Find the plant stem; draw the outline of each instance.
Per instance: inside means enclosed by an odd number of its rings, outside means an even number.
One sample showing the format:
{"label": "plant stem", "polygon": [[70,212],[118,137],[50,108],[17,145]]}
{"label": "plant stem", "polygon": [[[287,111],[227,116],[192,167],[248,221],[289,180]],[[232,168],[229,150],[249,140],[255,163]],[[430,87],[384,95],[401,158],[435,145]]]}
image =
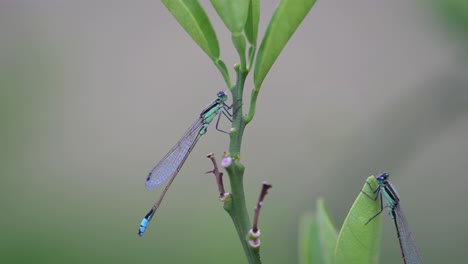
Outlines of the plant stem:
{"label": "plant stem", "polygon": [[255,114],[257,97],[260,89],[256,87],[252,90],[250,101],[250,105],[248,113],[244,118],[245,124],[248,124],[253,118]]}
{"label": "plant stem", "polygon": [[247,239],[248,233],[251,227],[250,220],[246,206],[243,182],[243,178],[245,167],[240,161],[240,153],[242,138],[246,123],[243,117],[242,108],[242,99],[244,83],[248,73],[248,71],[244,70],[238,65],[236,65],[237,78],[235,86],[231,89],[233,100],[233,116],[232,129],[230,133],[230,144],[229,151],[233,160],[232,164],[225,169],[228,173],[231,187],[230,200],[230,205],[225,207],[226,210],[229,214],[234,224],[249,263],[252,264],[257,264],[261,263],[259,251],[249,246]]}

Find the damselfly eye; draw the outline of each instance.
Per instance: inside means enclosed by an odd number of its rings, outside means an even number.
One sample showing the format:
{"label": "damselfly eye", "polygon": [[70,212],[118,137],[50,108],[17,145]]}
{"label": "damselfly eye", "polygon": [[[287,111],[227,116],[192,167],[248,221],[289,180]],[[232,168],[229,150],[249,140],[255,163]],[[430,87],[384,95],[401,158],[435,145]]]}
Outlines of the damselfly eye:
{"label": "damselfly eye", "polygon": [[385,180],[390,176],[389,173],[385,172],[383,173],[379,176],[378,175],[377,180],[385,181],[383,180]]}
{"label": "damselfly eye", "polygon": [[217,95],[219,97],[224,97],[225,95],[226,94],[222,91],[219,91]]}

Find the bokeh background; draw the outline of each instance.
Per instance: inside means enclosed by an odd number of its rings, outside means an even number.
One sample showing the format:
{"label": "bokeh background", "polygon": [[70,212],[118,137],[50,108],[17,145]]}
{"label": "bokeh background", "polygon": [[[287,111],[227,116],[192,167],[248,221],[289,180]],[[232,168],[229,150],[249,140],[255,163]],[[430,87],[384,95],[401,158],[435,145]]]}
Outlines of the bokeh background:
{"label": "bokeh background", "polygon": [[[203,173],[213,168],[205,154],[215,152],[219,158],[228,145],[228,137],[212,129],[200,141],[183,168],[144,237],[136,236],[140,221],[161,191],[147,192],[144,185],[146,174],[172,146],[219,90],[226,89],[220,75],[207,57],[188,36],[159,1],[27,1],[1,0],[0,6],[0,263],[245,263],[245,258],[233,226],[219,201],[214,177]],[[372,1],[326,0],[316,4],[284,50],[264,82],[258,101],[257,114],[245,133],[242,158],[246,166],[245,184],[249,209],[253,209],[262,181],[266,180],[274,186],[265,202],[260,220],[263,244],[261,249],[264,263],[297,263],[298,223],[304,212],[314,211],[317,197],[324,197],[338,228],[368,175],[389,171],[402,199],[402,205],[426,263],[462,263],[466,259],[467,231],[468,141],[468,7],[465,0],[414,0]],[[385,214],[380,263],[401,263],[397,239],[391,220]],[[207,1],[201,1],[208,11],[221,43],[222,57],[229,66],[238,61],[228,32]],[[277,1],[262,1],[260,33],[262,37]],[[252,85],[250,79],[246,87],[248,97]]]}

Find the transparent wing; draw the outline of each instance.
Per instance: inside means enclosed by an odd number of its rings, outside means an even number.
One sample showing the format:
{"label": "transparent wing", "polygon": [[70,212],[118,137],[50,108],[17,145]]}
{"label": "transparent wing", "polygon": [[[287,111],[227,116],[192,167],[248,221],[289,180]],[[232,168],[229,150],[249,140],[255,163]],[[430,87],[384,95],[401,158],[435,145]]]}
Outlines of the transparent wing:
{"label": "transparent wing", "polygon": [[401,209],[400,204],[394,207],[395,221],[401,249],[404,260],[406,264],[422,264],[423,262],[422,258],[420,254],[408,225],[404,214]]}
{"label": "transparent wing", "polygon": [[203,119],[199,117],[185,133],[178,142],[166,155],[153,169],[149,174],[146,180],[146,189],[151,190],[160,186],[177,173],[185,161],[188,155],[197,141],[199,137],[199,133],[203,126]]}

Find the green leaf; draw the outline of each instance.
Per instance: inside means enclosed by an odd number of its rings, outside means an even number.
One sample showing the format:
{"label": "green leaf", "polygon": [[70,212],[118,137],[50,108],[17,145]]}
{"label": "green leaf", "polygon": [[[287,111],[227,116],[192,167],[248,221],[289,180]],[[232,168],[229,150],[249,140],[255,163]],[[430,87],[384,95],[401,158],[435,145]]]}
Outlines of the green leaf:
{"label": "green leaf", "polygon": [[[380,200],[374,201],[361,192],[356,199],[345,220],[338,236],[335,252],[335,264],[353,264],[370,263],[368,264],[378,263],[379,251],[379,241],[381,221],[381,217],[377,217],[367,224],[365,223],[380,210]],[[372,196],[372,189],[377,188],[377,183],[374,176],[370,176],[367,180],[371,186],[370,188],[366,182],[364,185],[363,190],[367,193]]]}
{"label": "green leaf", "polygon": [[317,202],[317,216],[316,216],[318,224],[319,230],[320,247],[322,252],[323,258],[323,262],[314,262],[317,263],[333,264],[334,255],[337,239],[338,234],[332,222],[331,218],[325,205],[323,199],[319,199]]}
{"label": "green leaf", "polygon": [[256,50],[257,49],[253,46],[251,46],[248,51],[248,57],[247,66],[247,70],[249,70],[250,71],[252,63],[253,63],[254,58]]}
{"label": "green leaf", "polygon": [[250,2],[247,20],[246,22],[245,29],[244,27],[245,34],[250,44],[251,44],[256,47],[257,41],[258,29],[260,13],[260,0],[251,0]]}
{"label": "green leaf", "polygon": [[301,235],[299,243],[300,252],[300,264],[332,264],[334,255],[335,246],[337,238],[337,232],[333,224],[322,199],[317,200],[317,212],[315,215],[307,214],[302,217],[299,234]]}
{"label": "green leaf", "polygon": [[206,13],[197,0],[162,0],[163,3],[176,19],[179,23],[191,37],[214,62],[220,55],[219,45],[216,34]]}
{"label": "green leaf", "polygon": [[316,1],[317,0],[282,0],[276,9],[266,31],[258,52],[254,73],[254,83],[256,88],[259,89],[263,81],[270,69],[282,50],[285,46],[304,18],[308,13]]}
{"label": "green leaf", "polygon": [[231,89],[232,85],[231,80],[229,74],[229,72],[226,65],[225,64],[221,59],[218,59],[214,61],[214,63],[221,73],[226,84],[229,89]]}
{"label": "green leaf", "polygon": [[307,264],[318,263],[315,261],[321,261],[322,259],[321,250],[317,246],[319,239],[319,230],[317,220],[313,214],[309,213],[301,217],[299,228],[299,264]]}
{"label": "green leaf", "polygon": [[247,18],[249,7],[250,0],[210,0],[214,8],[228,29],[233,33],[239,33],[243,31]]}

